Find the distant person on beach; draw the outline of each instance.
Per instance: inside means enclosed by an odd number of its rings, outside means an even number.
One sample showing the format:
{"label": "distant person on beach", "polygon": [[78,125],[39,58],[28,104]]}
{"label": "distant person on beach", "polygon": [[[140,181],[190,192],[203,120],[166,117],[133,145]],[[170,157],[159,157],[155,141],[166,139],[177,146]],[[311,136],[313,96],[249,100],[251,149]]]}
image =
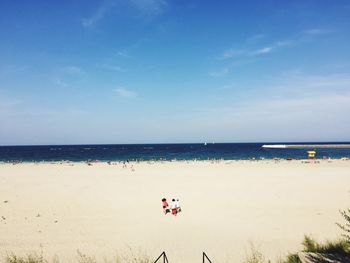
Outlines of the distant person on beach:
{"label": "distant person on beach", "polygon": [[169,206],[166,199],[164,197],[162,200],[163,210],[165,214],[169,213],[170,211]]}
{"label": "distant person on beach", "polygon": [[180,206],[179,199],[176,199],[175,204],[177,212],[177,213],[181,212],[181,207]]}
{"label": "distant person on beach", "polygon": [[175,199],[172,199],[171,207],[172,213],[175,217],[177,214],[177,210],[176,203]]}

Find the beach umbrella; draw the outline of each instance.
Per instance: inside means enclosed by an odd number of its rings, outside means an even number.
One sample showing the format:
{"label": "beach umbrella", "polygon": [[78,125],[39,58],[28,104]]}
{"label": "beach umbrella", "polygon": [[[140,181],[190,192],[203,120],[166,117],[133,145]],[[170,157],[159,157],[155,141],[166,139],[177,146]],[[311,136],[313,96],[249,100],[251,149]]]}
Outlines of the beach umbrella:
{"label": "beach umbrella", "polygon": [[316,152],[317,151],[307,151],[308,155],[308,158],[313,158],[311,159],[315,158]]}

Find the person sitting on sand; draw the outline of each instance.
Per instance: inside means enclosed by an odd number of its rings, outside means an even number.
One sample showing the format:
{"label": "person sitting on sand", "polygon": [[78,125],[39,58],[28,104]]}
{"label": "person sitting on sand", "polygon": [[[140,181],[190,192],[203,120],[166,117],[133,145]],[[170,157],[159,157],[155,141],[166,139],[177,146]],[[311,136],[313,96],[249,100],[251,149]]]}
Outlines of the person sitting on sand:
{"label": "person sitting on sand", "polygon": [[177,214],[177,210],[176,203],[175,199],[172,199],[171,207],[172,213],[175,217]]}
{"label": "person sitting on sand", "polygon": [[176,199],[175,206],[176,204],[177,213],[181,212],[181,207],[180,206],[179,199]]}
{"label": "person sitting on sand", "polygon": [[163,206],[163,210],[165,214],[169,213],[170,211],[169,206],[165,198],[162,199]]}

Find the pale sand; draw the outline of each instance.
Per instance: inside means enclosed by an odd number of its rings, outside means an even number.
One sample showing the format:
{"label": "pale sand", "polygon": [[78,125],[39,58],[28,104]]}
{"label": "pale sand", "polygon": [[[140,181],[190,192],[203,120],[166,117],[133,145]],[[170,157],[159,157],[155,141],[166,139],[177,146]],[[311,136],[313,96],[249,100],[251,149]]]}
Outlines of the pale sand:
{"label": "pale sand", "polygon": [[[244,258],[250,241],[271,260],[300,249],[304,234],[309,234],[320,241],[339,237],[341,232],[334,222],[343,222],[338,210],[348,208],[350,204],[350,161],[337,160],[330,163],[323,161],[317,164],[303,164],[299,161],[284,161],[277,163],[273,161],[224,161],[214,164],[208,161],[193,162],[134,163],[135,171],[123,169],[121,165],[96,164],[89,166],[83,163],[71,165],[67,164],[22,164],[16,165],[0,164],[0,252],[3,256],[8,250],[20,254],[42,250],[45,257],[51,259],[56,253],[63,262],[73,262],[77,257],[77,250],[101,259],[105,256],[111,258],[118,251],[126,251],[128,247],[145,250],[152,258],[156,258],[163,250],[167,252],[170,263],[201,262],[201,254],[204,250],[214,262],[238,262]],[[163,214],[161,202],[162,197],[170,198],[179,197],[183,211],[176,217]]]}

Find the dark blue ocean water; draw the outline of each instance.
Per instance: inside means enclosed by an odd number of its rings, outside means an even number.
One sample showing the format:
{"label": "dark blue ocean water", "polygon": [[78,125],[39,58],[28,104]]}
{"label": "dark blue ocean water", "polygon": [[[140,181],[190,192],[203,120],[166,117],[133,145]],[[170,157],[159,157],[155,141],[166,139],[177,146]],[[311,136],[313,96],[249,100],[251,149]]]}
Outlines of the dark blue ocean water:
{"label": "dark blue ocean water", "polygon": [[[258,159],[285,158],[293,158],[302,159],[306,158],[306,151],[311,149],[266,149],[261,147],[264,143],[217,143],[213,144],[144,144],[122,145],[81,145],[27,146],[0,146],[0,161],[56,161],[65,160],[76,161],[99,160],[107,161],[122,160],[157,160],[161,159],[170,160],[187,160],[198,159],[202,160],[213,159],[249,159],[254,158]],[[329,157],[333,158],[350,157],[350,149],[317,149],[317,158]],[[277,143],[281,145],[287,143]]]}

